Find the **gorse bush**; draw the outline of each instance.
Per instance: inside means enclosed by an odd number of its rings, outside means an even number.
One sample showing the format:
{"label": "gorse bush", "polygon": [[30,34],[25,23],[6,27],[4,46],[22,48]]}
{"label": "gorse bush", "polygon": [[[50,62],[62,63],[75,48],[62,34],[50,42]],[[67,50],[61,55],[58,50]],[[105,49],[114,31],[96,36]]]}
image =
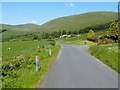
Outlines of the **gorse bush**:
{"label": "gorse bush", "polygon": [[106,44],[111,44],[116,42],[112,41],[114,40],[108,39],[104,38],[106,39],[99,40],[97,44],[97,45]]}
{"label": "gorse bush", "polygon": [[90,31],[89,29],[88,36],[86,37],[90,38],[94,38],[95,34],[93,30],[91,29]]}

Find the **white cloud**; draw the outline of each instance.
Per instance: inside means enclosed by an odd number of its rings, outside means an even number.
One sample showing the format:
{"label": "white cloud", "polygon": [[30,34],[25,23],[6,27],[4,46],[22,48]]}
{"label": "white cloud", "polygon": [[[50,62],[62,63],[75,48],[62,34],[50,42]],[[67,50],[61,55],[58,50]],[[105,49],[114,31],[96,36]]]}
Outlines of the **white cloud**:
{"label": "white cloud", "polygon": [[34,20],[30,23],[36,24],[38,23]]}
{"label": "white cloud", "polygon": [[72,7],[74,6],[74,4],[70,2],[65,4],[67,5],[65,6]]}

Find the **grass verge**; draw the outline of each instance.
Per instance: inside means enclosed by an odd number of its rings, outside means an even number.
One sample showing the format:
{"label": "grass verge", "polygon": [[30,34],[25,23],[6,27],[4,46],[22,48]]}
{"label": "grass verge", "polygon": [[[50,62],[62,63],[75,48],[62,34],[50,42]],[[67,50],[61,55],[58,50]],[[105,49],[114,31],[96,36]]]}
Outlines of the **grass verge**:
{"label": "grass verge", "polygon": [[89,49],[90,53],[96,57],[101,61],[116,71],[120,73],[120,71],[118,69],[118,52],[119,54],[118,49],[118,44],[108,44],[104,45],[100,45],[98,46],[96,45],[92,46],[91,45]]}
{"label": "grass verge", "polygon": [[[40,83],[42,79],[43,79],[47,72],[49,68],[55,60],[59,52],[61,47],[59,46],[61,45],[55,45],[57,46],[52,46],[50,47],[52,51],[52,56],[49,56],[48,48],[43,48],[39,50],[38,49],[34,51],[30,51],[32,52],[26,54],[22,54],[18,56],[4,57],[3,60],[4,58],[2,65],[2,88],[36,88],[40,86]],[[37,73],[36,68],[36,62],[35,57],[37,54],[40,58],[40,69]]]}
{"label": "grass verge", "polygon": [[77,41],[66,42],[66,44],[70,44],[77,45],[94,45],[96,43],[86,40],[75,40]]}

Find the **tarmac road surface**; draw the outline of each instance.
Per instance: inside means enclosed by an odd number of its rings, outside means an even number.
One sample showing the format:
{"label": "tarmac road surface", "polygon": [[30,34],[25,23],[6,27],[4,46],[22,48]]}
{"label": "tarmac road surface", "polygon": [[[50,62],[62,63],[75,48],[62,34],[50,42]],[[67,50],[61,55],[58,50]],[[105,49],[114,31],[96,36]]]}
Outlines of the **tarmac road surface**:
{"label": "tarmac road surface", "polygon": [[62,47],[61,52],[59,54],[55,62],[52,66],[48,72],[46,76],[42,82],[40,86],[40,88],[118,88],[118,74],[114,71],[106,66],[100,62],[94,57],[88,53],[88,46],[86,45],[81,46],[75,45],[71,45],[63,44],[61,45]]}

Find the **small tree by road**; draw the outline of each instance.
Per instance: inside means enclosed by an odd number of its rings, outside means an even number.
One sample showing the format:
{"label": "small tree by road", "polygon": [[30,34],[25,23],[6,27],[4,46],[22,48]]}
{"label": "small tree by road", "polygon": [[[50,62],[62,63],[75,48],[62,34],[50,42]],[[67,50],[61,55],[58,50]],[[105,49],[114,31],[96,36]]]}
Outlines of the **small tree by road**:
{"label": "small tree by road", "polygon": [[95,35],[93,30],[91,30],[93,29],[89,30],[87,37],[88,39],[89,37],[89,39],[94,37]]}
{"label": "small tree by road", "polygon": [[118,31],[118,22],[112,22],[108,30],[109,36],[110,38],[116,42],[117,42],[118,38],[119,38]]}

